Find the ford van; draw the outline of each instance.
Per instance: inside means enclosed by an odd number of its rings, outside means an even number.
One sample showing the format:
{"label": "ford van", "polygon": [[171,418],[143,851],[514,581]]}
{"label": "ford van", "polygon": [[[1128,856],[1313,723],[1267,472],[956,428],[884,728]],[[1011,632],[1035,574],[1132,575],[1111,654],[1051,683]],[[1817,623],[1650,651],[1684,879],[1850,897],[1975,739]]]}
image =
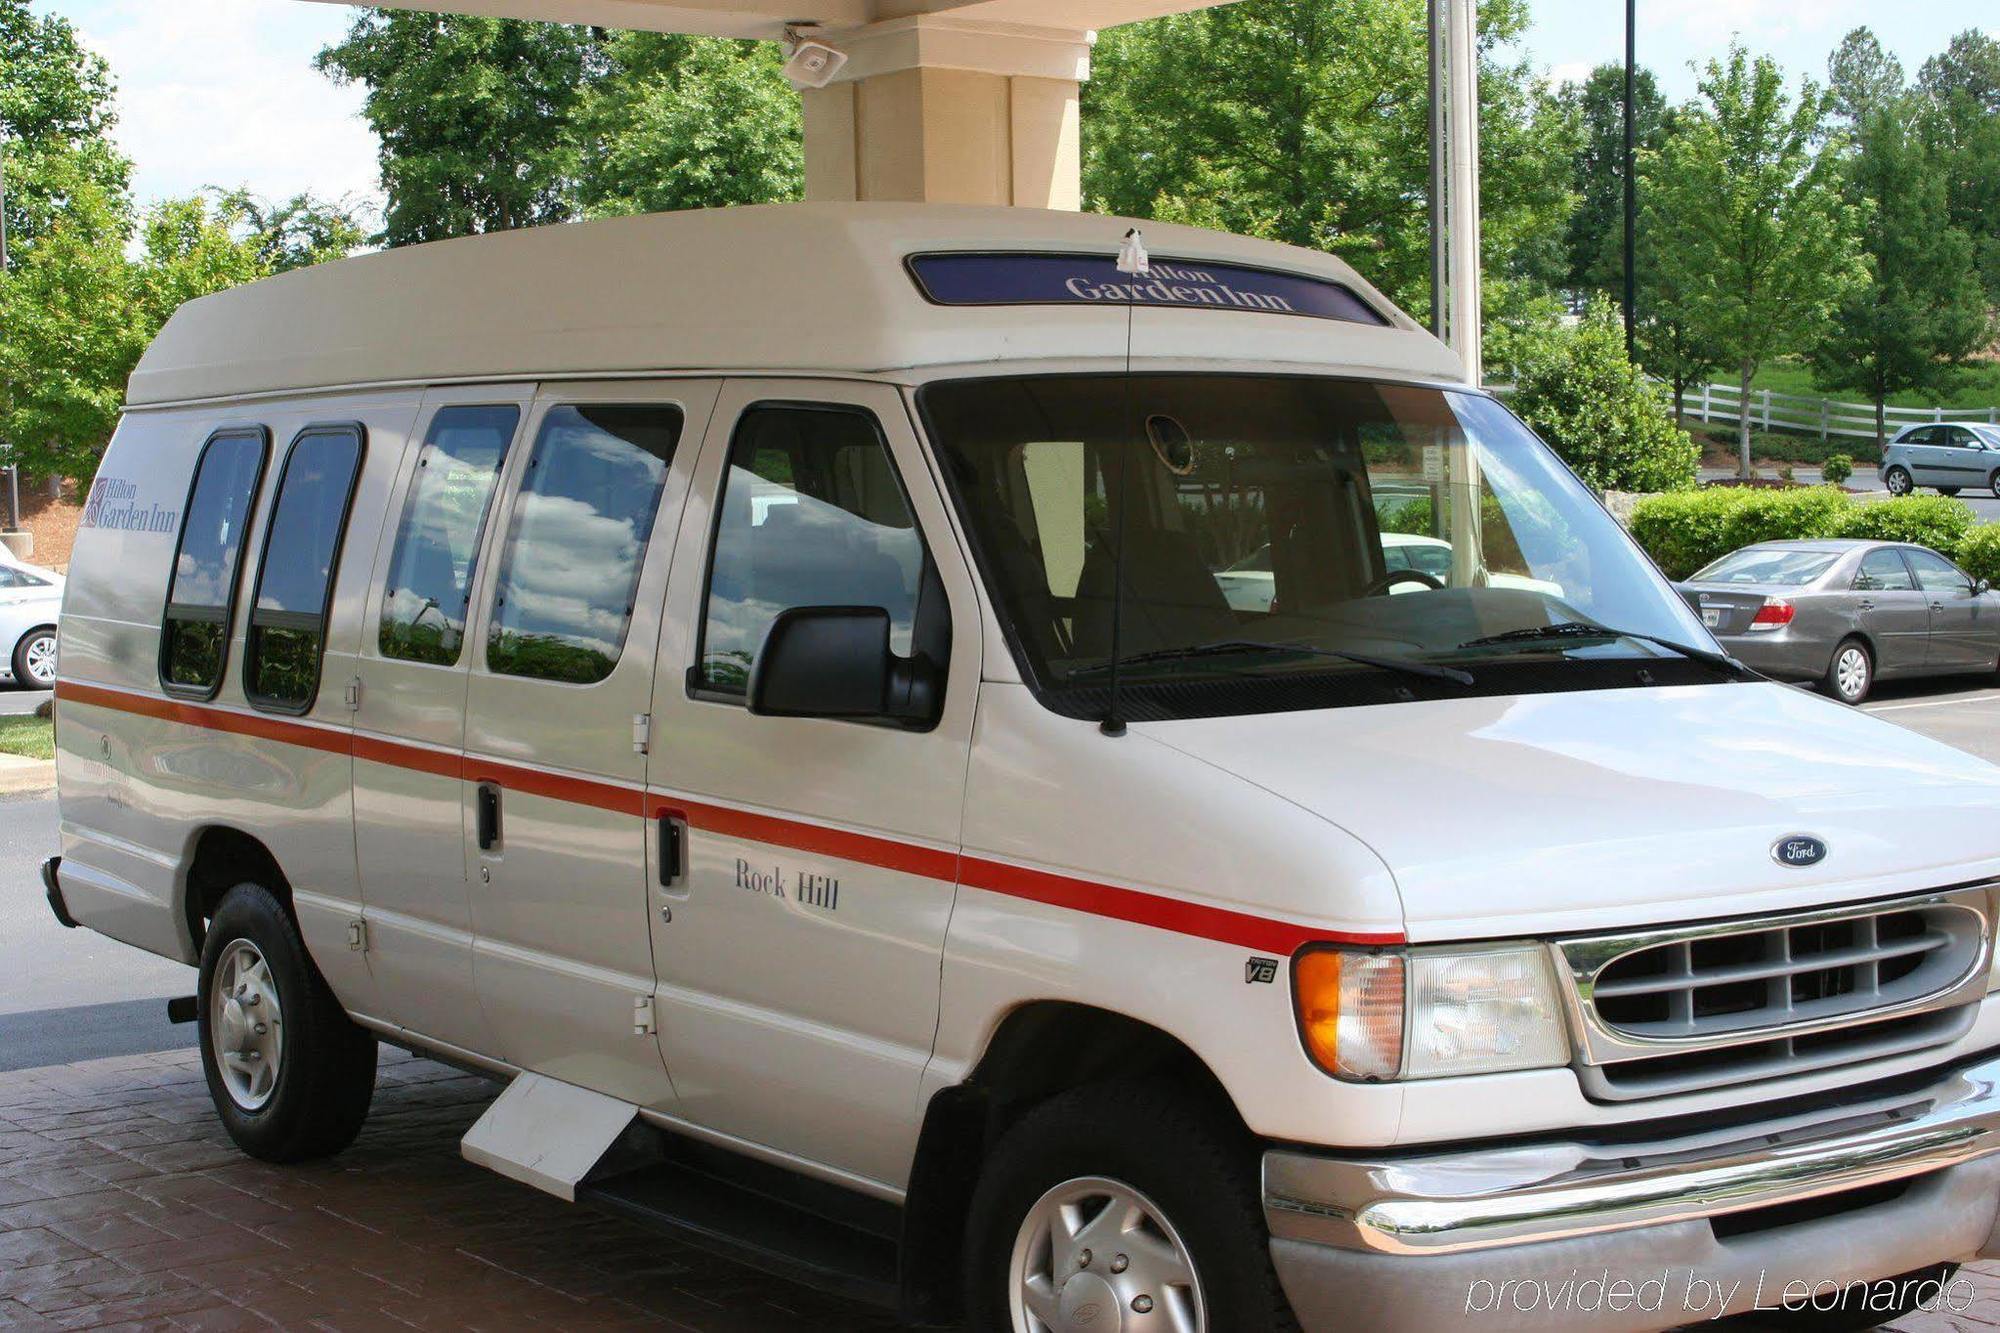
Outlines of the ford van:
{"label": "ford van", "polygon": [[244,1151],[278,1163],[338,1152],[363,1129],[379,1041],[490,1074],[506,1086],[462,1143],[471,1162],[920,1322],[1026,1333],[1477,1327],[1662,1328],[1763,1307],[1869,1323],[1938,1297],[1955,1265],[1995,1249],[2000,1192],[2000,1003],[1993,996],[2000,770],[1952,749],[1758,676],[1728,656],[1592,494],[1439,341],[1334,258],[1201,230],[1023,210],[813,204],[614,220],[403,249],[276,277],[181,308],[140,362],[77,543],[65,603],[57,705],[62,853],[44,872],[56,916],[200,969],[192,1015],[217,1114]]}

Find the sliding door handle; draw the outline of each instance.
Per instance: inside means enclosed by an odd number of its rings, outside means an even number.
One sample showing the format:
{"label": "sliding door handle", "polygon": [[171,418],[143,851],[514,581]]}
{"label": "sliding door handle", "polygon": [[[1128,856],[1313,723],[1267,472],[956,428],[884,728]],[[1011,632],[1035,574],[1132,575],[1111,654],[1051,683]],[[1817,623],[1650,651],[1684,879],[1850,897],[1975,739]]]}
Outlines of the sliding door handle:
{"label": "sliding door handle", "polygon": [[683,855],[683,824],[672,812],[662,811],[658,818],[658,877],[661,887],[672,887],[681,879]]}
{"label": "sliding door handle", "polygon": [[499,845],[501,834],[501,802],[500,789],[492,784],[481,784],[477,790],[477,835],[479,848],[483,851],[491,851]]}

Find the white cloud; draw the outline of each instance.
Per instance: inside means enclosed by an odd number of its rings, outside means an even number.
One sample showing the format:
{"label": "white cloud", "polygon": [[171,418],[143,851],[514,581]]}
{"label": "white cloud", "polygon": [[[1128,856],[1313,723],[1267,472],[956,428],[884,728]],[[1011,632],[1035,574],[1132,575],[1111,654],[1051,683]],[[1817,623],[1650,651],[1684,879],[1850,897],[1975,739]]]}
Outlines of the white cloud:
{"label": "white cloud", "polygon": [[1782,46],[1796,39],[1825,39],[1829,46],[1848,31],[1870,20],[1869,6],[1861,0],[1655,0],[1640,7],[1642,33],[1669,34],[1697,46],[1721,48],[1733,37],[1741,37],[1756,50]]}
{"label": "white cloud", "polygon": [[73,21],[89,46],[109,60],[119,86],[119,142],[136,164],[135,190],[142,201],[192,193],[208,186],[246,186],[259,195],[282,199],[306,189],[325,197],[350,196],[375,211],[380,207],[375,137],[359,117],[360,90],[338,88],[310,66],[316,52],[346,29],[352,10],[288,0],[201,0],[171,4],[163,0],[53,0],[47,8]]}

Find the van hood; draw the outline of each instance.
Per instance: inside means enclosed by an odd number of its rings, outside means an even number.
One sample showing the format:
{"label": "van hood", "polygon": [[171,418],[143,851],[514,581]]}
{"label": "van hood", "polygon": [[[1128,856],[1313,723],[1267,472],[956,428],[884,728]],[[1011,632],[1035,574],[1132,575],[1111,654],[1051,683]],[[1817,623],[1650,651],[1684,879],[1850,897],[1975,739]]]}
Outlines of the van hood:
{"label": "van hood", "polygon": [[[1905,729],[1787,686],[1740,684],[1520,696],[1161,723],[1145,727],[1148,736],[1311,811],[1371,846],[1396,876],[1411,941],[1541,936],[1794,909],[1957,885],[2000,873],[2000,768]],[[1829,854],[1814,868],[1782,867],[1773,853],[1778,841],[1802,835],[1823,839]]]}

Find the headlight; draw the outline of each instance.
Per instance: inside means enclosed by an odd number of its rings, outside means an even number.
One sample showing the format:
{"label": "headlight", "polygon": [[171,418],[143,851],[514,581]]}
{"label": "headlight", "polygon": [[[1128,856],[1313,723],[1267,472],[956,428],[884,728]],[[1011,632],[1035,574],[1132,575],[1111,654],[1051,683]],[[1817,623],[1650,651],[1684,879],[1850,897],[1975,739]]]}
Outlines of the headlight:
{"label": "headlight", "polygon": [[1568,1043],[1546,951],[1533,945],[1461,950],[1359,951],[1316,949],[1300,954],[1294,962],[1294,992],[1300,1030],[1308,1052],[1324,1071],[1347,1080],[1423,1079],[1561,1066],[1568,1062]]}

